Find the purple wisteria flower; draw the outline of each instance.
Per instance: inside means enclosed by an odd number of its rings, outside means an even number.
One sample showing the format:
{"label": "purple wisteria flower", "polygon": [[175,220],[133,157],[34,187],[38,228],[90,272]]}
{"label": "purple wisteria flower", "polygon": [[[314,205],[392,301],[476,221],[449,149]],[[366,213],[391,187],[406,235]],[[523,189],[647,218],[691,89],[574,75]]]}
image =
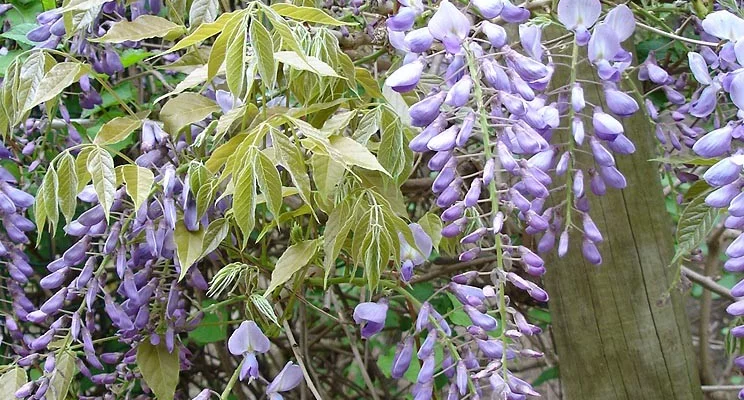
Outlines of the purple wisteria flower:
{"label": "purple wisteria flower", "polygon": [[272,381],[267,388],[266,393],[269,399],[270,400],[282,400],[283,396],[279,392],[285,392],[293,389],[301,383],[303,379],[303,373],[302,368],[290,361],[284,367],[276,376]]}
{"label": "purple wisteria flower", "polygon": [[366,339],[380,332],[384,328],[388,306],[388,300],[383,298],[376,302],[366,302],[358,304],[355,308],[353,315],[355,323],[362,326],[361,332],[361,336]]}
{"label": "purple wisteria flower", "polygon": [[470,20],[456,7],[447,0],[443,0],[440,4],[437,11],[432,17],[429,22],[428,27],[431,34],[434,38],[442,42],[448,53],[455,54],[461,53],[462,44],[470,31],[471,25]]}
{"label": "purple wisteria flower", "polygon": [[431,238],[418,223],[410,223],[409,227],[413,235],[415,243],[415,247],[410,245],[402,234],[399,234],[400,245],[401,279],[406,282],[411,279],[415,267],[424,264],[429,257],[432,251],[432,242]]}
{"label": "purple wisteria flower", "polygon": [[597,20],[601,12],[601,3],[597,0],[560,0],[557,9],[558,19],[566,28],[575,32],[577,44],[582,46],[587,44],[591,35],[589,30]]}
{"label": "purple wisteria flower", "polygon": [[239,378],[242,382],[248,375],[252,379],[257,378],[259,373],[259,368],[255,353],[266,353],[270,348],[271,343],[254,321],[245,321],[233,332],[228,341],[228,348],[231,354],[238,356],[242,355],[244,359],[240,373]]}

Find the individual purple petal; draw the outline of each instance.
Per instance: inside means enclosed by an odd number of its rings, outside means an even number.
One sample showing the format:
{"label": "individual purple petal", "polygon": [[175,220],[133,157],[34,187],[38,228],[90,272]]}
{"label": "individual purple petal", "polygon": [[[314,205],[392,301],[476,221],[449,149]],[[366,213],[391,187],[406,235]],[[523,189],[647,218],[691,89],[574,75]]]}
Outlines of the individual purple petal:
{"label": "individual purple petal", "polygon": [[429,150],[435,151],[439,152],[452,150],[456,145],[456,140],[458,135],[459,127],[454,125],[435,136],[428,142],[427,146]]}
{"label": "individual purple petal", "polygon": [[530,11],[525,8],[520,6],[516,6],[509,0],[501,0],[503,4],[503,8],[501,14],[501,18],[505,21],[509,23],[520,23],[524,22],[528,20],[530,16]]}
{"label": "individual purple petal", "polygon": [[568,30],[583,31],[588,30],[597,20],[601,12],[601,5],[599,0],[559,0],[557,10],[558,19]]}
{"label": "individual purple petal", "polygon": [[725,126],[708,133],[698,140],[692,147],[693,151],[697,154],[704,157],[716,157],[724,154],[730,150],[733,130],[732,124],[728,124]]}
{"label": "individual purple petal", "polygon": [[434,354],[430,354],[424,361],[417,377],[417,382],[424,383],[432,381],[435,367],[436,367],[436,363],[435,359]]}
{"label": "individual purple petal", "polygon": [[744,20],[725,10],[709,13],[702,22],[702,26],[705,32],[720,39],[735,42],[740,38],[744,37]]}
{"label": "individual purple petal", "polygon": [[239,380],[242,381],[247,377],[256,378],[259,376],[259,367],[257,359],[255,353],[250,352],[245,354],[244,360],[239,374]]}
{"label": "individual purple petal", "polygon": [[424,27],[412,31],[406,34],[404,42],[407,46],[410,51],[414,53],[423,53],[428,51],[431,47],[434,39],[428,28]]}
{"label": "individual purple petal", "polygon": [[592,62],[596,64],[601,60],[613,60],[620,51],[621,49],[619,40],[615,32],[611,26],[606,23],[601,23],[594,28],[594,32],[588,43],[588,57]]}
{"label": "individual purple petal", "polygon": [[613,156],[611,152],[606,149],[600,142],[601,141],[594,137],[590,137],[590,147],[595,160],[599,165],[604,166],[611,166],[615,165],[615,161]]}
{"label": "individual purple petal", "polygon": [[422,61],[418,60],[407,64],[398,69],[389,76],[385,82],[385,84],[397,92],[406,92],[412,90],[418,83],[423,71],[424,66]]}
{"label": "individual purple petal", "polygon": [[536,81],[551,75],[551,69],[537,60],[524,56],[510,48],[506,53],[507,61],[508,63],[521,78],[528,82]]}
{"label": "individual purple petal", "polygon": [[600,166],[600,172],[604,181],[610,186],[617,189],[622,189],[627,186],[627,182],[625,178],[621,172],[617,168],[613,166]]}
{"label": "individual purple petal", "polygon": [[387,28],[393,31],[406,31],[412,28],[416,18],[417,14],[416,10],[410,7],[401,7],[396,15],[386,20],[386,24]]}
{"label": "individual purple petal", "polygon": [[471,2],[485,19],[492,19],[497,17],[500,15],[503,8],[503,4],[502,0],[472,0]]}
{"label": "individual purple petal", "polygon": [[243,321],[239,327],[233,332],[228,341],[228,348],[231,354],[236,355],[241,355],[254,352],[264,353],[269,350],[271,344],[269,340],[254,321]]}
{"label": "individual purple petal", "polygon": [[449,53],[456,54],[460,52],[461,45],[463,41],[467,36],[470,30],[471,26],[469,19],[456,7],[447,0],[443,0],[439,5],[437,12],[433,15],[429,22],[428,27],[433,37],[441,41]]}
{"label": "individual purple petal", "polygon": [[711,114],[715,109],[717,105],[717,97],[720,86],[716,84],[713,84],[705,87],[700,93],[699,97],[691,103],[689,114],[699,118],[704,118]]}
{"label": "individual purple petal", "polygon": [[695,79],[700,83],[704,85],[709,85],[713,82],[708,71],[708,66],[703,56],[698,53],[694,52],[688,52],[688,63],[691,71]]}
{"label": "individual purple petal", "polygon": [[598,265],[602,263],[602,258],[595,244],[589,238],[584,238],[582,242],[582,253],[584,258],[591,263],[595,265]]}
{"label": "individual purple petal", "polygon": [[490,43],[494,48],[499,49],[505,45],[506,45],[508,37],[505,29],[501,26],[487,21],[483,21],[481,25],[481,29],[486,35]]}
{"label": "individual purple petal", "polygon": [[744,110],[744,73],[737,73],[733,79],[731,80],[729,92],[731,97],[732,102],[741,110]]}
{"label": "individual purple petal", "polygon": [[629,38],[633,33],[635,29],[635,17],[630,9],[624,4],[620,4],[608,12],[604,19],[604,23],[611,28],[619,42],[623,42]]}
{"label": "individual purple petal", "polygon": [[595,133],[600,139],[611,141],[624,132],[623,125],[615,118],[603,112],[599,109],[595,109],[592,120]]}
{"label": "individual purple petal", "polygon": [[715,190],[706,196],[705,203],[712,207],[721,208],[727,207],[735,197],[739,194],[741,189],[737,181],[733,183],[721,187]]}
{"label": "individual purple petal", "polygon": [[616,137],[614,141],[608,142],[608,147],[614,152],[627,155],[635,153],[635,146],[625,135],[621,134]]}
{"label": "individual purple petal", "polygon": [[608,109],[615,114],[621,116],[628,116],[633,114],[640,109],[636,101],[629,95],[616,89],[613,84],[605,87],[604,93]]}
{"label": "individual purple petal", "polygon": [[391,368],[391,377],[395,379],[400,379],[409,368],[412,359],[414,342],[413,336],[408,336],[399,344],[395,354]]}
{"label": "individual purple petal", "polygon": [[284,367],[268,386],[266,390],[268,394],[283,392],[291,390],[300,384],[303,379],[302,368],[290,361]]}
{"label": "individual purple petal", "polygon": [[473,84],[472,80],[469,75],[465,75],[458,81],[453,85],[447,93],[444,103],[453,107],[461,107],[465,105],[470,98],[470,94]]}
{"label": "individual purple petal", "polygon": [[362,337],[366,339],[379,332],[384,328],[384,325],[388,308],[388,304],[387,300],[383,298],[376,302],[367,302],[361,303],[356,306],[353,314],[353,318],[356,323],[362,325]]}
{"label": "individual purple petal", "polygon": [[574,142],[580,146],[584,143],[585,135],[584,124],[582,118],[578,114],[573,117],[571,128],[572,128],[572,134]]}
{"label": "individual purple petal", "polygon": [[727,157],[717,163],[707,170],[703,176],[703,179],[711,185],[716,186],[722,186],[734,182],[739,176],[742,169],[742,166],[732,161],[730,157]]}
{"label": "individual purple petal", "polygon": [[585,101],[583,89],[580,83],[575,83],[571,90],[571,101],[572,107],[575,112],[579,112],[584,109],[585,105]]}
{"label": "individual purple petal", "polygon": [[584,214],[582,218],[583,227],[584,233],[592,242],[598,243],[603,241],[603,237],[602,237],[601,233],[594,222],[588,214]]}
{"label": "individual purple petal", "polygon": [[521,24],[519,27],[519,35],[522,48],[534,59],[540,61],[542,58],[543,52],[541,40],[542,29],[539,25],[529,24]]}
{"label": "individual purple petal", "polygon": [[457,134],[456,141],[456,145],[459,147],[464,147],[471,135],[475,120],[475,112],[470,112],[463,120],[462,124]]}
{"label": "individual purple petal", "polygon": [[435,94],[427,96],[427,97],[411,106],[409,113],[411,117],[413,126],[423,127],[428,125],[436,119],[440,111],[440,107],[444,101],[446,94],[445,92],[440,92]]}
{"label": "individual purple petal", "polygon": [[433,329],[428,333],[426,338],[419,349],[417,353],[417,357],[422,360],[427,358],[434,353],[434,347],[437,341],[437,330]]}

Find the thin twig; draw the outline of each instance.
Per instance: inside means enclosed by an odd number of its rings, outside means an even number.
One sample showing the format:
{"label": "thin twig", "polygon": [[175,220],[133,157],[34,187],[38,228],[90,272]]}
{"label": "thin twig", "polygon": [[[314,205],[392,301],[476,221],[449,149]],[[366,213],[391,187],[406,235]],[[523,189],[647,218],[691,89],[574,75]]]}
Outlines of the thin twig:
{"label": "thin twig", "polygon": [[298,364],[301,368],[306,382],[310,390],[313,394],[316,400],[322,400],[323,398],[319,393],[309,374],[303,359],[302,355],[299,350],[299,346],[296,341],[293,334],[291,329],[286,319],[283,323],[284,330],[286,331],[287,337],[290,342],[290,345]]}
{"label": "thin twig", "polygon": [[370,394],[374,400],[380,400],[375,390],[375,387],[365,367],[365,365],[357,347],[357,342],[355,337],[349,332],[345,315],[341,306],[334,292],[331,292],[331,300],[338,313],[339,319],[341,322],[341,326],[349,340],[351,349],[354,355],[354,357],[359,366],[363,379],[368,388]]}
{"label": "thin twig", "polygon": [[702,275],[692,270],[687,267],[682,266],[681,270],[685,277],[696,283],[700,285],[704,288],[725,298],[729,300],[734,301],[738,300],[736,297],[732,296],[729,290],[723,286],[719,284],[712,279],[708,277]]}
{"label": "thin twig", "polygon": [[688,38],[680,36],[649,26],[637,21],[636,25],[644,29],[658,34],[666,37],[684,42],[705,46],[718,47],[719,43],[710,42]]}

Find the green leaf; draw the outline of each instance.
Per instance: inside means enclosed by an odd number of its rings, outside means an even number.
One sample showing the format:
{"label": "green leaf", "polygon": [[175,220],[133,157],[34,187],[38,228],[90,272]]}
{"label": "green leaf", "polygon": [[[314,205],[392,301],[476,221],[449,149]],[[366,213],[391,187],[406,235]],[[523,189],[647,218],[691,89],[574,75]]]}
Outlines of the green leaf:
{"label": "green leaf", "polygon": [[244,20],[228,41],[225,58],[226,78],[228,87],[233,94],[239,97],[242,95],[246,79],[246,72],[245,68],[247,60],[246,51],[246,21]]}
{"label": "green leaf", "polygon": [[257,63],[258,71],[261,77],[265,87],[269,89],[273,88],[276,78],[276,60],[274,56],[274,51],[273,42],[270,34],[267,29],[263,26],[259,20],[253,19],[251,22],[249,30],[250,30],[251,43],[253,46]]}
{"label": "green leaf", "polygon": [[664,164],[681,165],[685,164],[697,166],[710,166],[714,165],[722,159],[720,158],[705,158],[699,157],[692,155],[679,155],[675,156],[666,157],[650,159],[649,161],[658,162]]}
{"label": "green leaf", "polygon": [[72,220],[75,212],[78,181],[75,168],[75,158],[68,152],[64,152],[57,163],[58,179],[59,184],[58,189],[58,195],[59,205],[63,215],[68,223]]}
{"label": "green leaf", "polygon": [[380,164],[385,170],[389,171],[392,176],[396,178],[406,170],[406,152],[409,151],[402,124],[396,114],[389,107],[383,107],[380,116],[380,124],[381,138],[379,150],[377,152]]}
{"label": "green leaf", "polygon": [[91,151],[87,158],[87,171],[91,176],[96,194],[99,202],[102,206],[108,220],[116,189],[115,184],[115,177],[113,157],[104,149],[99,147],[94,147]]}
{"label": "green leaf", "polygon": [[391,176],[367,148],[350,138],[343,136],[333,136],[329,138],[331,147],[340,155],[340,159],[336,161],[341,161],[348,166],[358,166],[366,169],[379,171],[389,176]]}
{"label": "green leaf", "polygon": [[174,232],[174,240],[176,245],[178,258],[180,266],[180,272],[179,281],[183,279],[192,265],[201,258],[202,254],[204,235],[203,229],[193,232],[188,230],[182,221],[179,221]]}
{"label": "green leaf", "polygon": [[189,15],[189,24],[192,29],[202,24],[214,22],[220,13],[219,0],[194,0],[190,8]]}
{"label": "green leaf", "polygon": [[160,113],[160,119],[164,122],[166,131],[174,136],[183,128],[191,124],[202,120],[213,113],[219,111],[220,109],[215,102],[201,95],[194,93],[183,93],[168,101],[163,107]]}
{"label": "green leaf", "polygon": [[325,278],[326,282],[332,271],[335,261],[344,245],[355,221],[352,217],[352,201],[356,199],[350,196],[331,211],[327,221],[323,237],[324,257],[324,261],[323,265],[325,272]]}
{"label": "green leaf", "polygon": [[59,217],[58,208],[58,187],[59,183],[57,174],[54,168],[50,166],[45,175],[42,184],[44,197],[43,202],[45,206],[45,215],[46,215],[51,227],[51,231],[54,235]]}
{"label": "green leaf", "polygon": [[15,399],[15,392],[23,385],[27,382],[27,376],[25,370],[17,367],[13,367],[5,372],[0,378],[0,398],[5,399]]}
{"label": "green leaf", "polygon": [[33,23],[24,23],[12,26],[11,29],[1,34],[0,33],[0,37],[12,40],[18,43],[21,43],[26,45],[35,46],[37,43],[31,41],[26,37],[27,33],[34,29],[38,27],[38,25]]}
{"label": "green leaf", "polygon": [[382,93],[385,99],[389,105],[394,111],[396,115],[400,118],[403,124],[407,126],[411,124],[411,120],[409,112],[409,106],[403,98],[401,94],[393,90],[388,85],[384,85],[382,89]]}
{"label": "green leaf", "polygon": [[440,217],[431,212],[427,212],[424,216],[419,219],[418,223],[422,228],[427,235],[431,238],[433,247],[434,249],[438,249],[440,242],[442,238],[441,232],[442,228],[442,222]]}
{"label": "green leaf", "polygon": [[303,52],[303,49],[286,20],[268,6],[262,3],[257,3],[261,9],[263,17],[268,19],[272,27],[272,31],[276,33],[281,38],[282,48],[287,48],[299,53]]}
{"label": "green leaf", "polygon": [[47,219],[46,210],[46,206],[44,202],[45,194],[44,195],[43,184],[37,191],[35,199],[34,210],[34,221],[39,233],[37,236],[37,248],[43,236],[41,233],[46,223]]}
{"label": "green leaf", "polygon": [[50,386],[46,394],[46,400],[66,400],[68,397],[69,388],[72,381],[77,372],[76,361],[76,357],[70,351],[66,351],[57,357],[56,362],[56,367],[50,381]]}
{"label": "green leaf", "polygon": [[551,380],[559,379],[560,375],[558,366],[552,366],[542,371],[542,372],[532,383],[532,387],[537,387]]}
{"label": "green leaf", "polygon": [[228,236],[230,224],[226,218],[218,218],[210,223],[204,235],[201,256],[204,257],[216,250],[221,243]]}
{"label": "green leaf", "polygon": [[691,201],[682,212],[679,219],[676,236],[677,240],[677,248],[671,264],[675,264],[679,259],[698,247],[702,243],[713,228],[720,213],[719,209],[710,207],[705,202],[708,193],[702,193]]}
{"label": "green leaf", "polygon": [[250,296],[250,300],[263,316],[267,318],[276,325],[279,326],[278,320],[273,308],[266,298],[256,293],[255,293]]}
{"label": "green leaf", "polygon": [[336,187],[344,180],[345,170],[344,164],[335,160],[329,156],[320,152],[316,152],[311,156],[311,161],[313,172],[313,178],[322,198],[327,200],[336,193]]}
{"label": "green leaf", "polygon": [[143,378],[156,396],[158,400],[174,400],[175,390],[179,380],[180,367],[179,354],[179,348],[175,347],[173,352],[169,353],[163,341],[157,346],[151,344],[147,339],[138,344],[136,360]]}
{"label": "green leaf", "polygon": [[88,40],[93,42],[120,43],[128,41],[138,41],[156,37],[171,40],[185,32],[185,28],[166,19],[158,16],[144,14],[139,16],[133,21],[128,21],[124,20],[113,24],[103,37]]}
{"label": "green leaf", "polygon": [[[198,345],[202,346],[211,343],[221,342],[227,338],[227,321],[229,320],[225,314],[224,308],[220,308],[213,312],[205,314],[202,320],[196,328],[188,333],[188,337]],[[204,306],[208,306],[214,303],[213,301],[206,301]]]}
{"label": "green leaf", "polygon": [[275,218],[279,218],[282,202],[282,189],[281,178],[273,162],[262,152],[258,151],[255,168],[256,176],[261,191],[264,195],[269,210]]}
{"label": "green leaf", "polygon": [[355,76],[356,80],[365,90],[368,95],[373,98],[380,99],[384,98],[383,94],[380,90],[379,84],[367,69],[356,67],[355,70]]}
{"label": "green leaf", "polygon": [[277,288],[281,286],[289,280],[297,272],[307,265],[314,256],[318,249],[319,241],[317,240],[310,240],[297,243],[289,247],[278,260],[272,273],[271,280],[269,285],[265,293],[264,297],[268,296]]}
{"label": "green leaf", "polygon": [[296,6],[288,3],[276,3],[271,6],[271,8],[280,15],[285,17],[304,22],[336,26],[351,25],[357,25],[354,23],[340,21],[334,18],[317,8]]}
{"label": "green leaf", "polygon": [[104,124],[99,131],[93,141],[95,144],[102,145],[109,145],[118,143],[126,139],[133,132],[141,127],[143,122],[141,119],[128,116],[117,117]]}
{"label": "green leaf", "polygon": [[125,165],[121,167],[121,172],[123,180],[126,186],[126,191],[132,199],[136,210],[140,208],[148,198],[154,182],[154,175],[152,171],[146,168],[136,165]]}
{"label": "green leaf", "polygon": [[332,67],[314,56],[302,56],[294,51],[280,51],[273,54],[275,60],[290,66],[296,69],[308,71],[312,72],[320,76],[326,76],[344,79],[346,79],[337,74]]}
{"label": "green leaf", "polygon": [[193,32],[181,40],[165,52],[157,54],[159,57],[176,51],[184,49],[197,44],[215,35],[224,31],[226,26],[235,18],[239,16],[242,17],[244,10],[221,14],[217,20],[212,23],[203,23],[196,28]]}
{"label": "green leaf", "polygon": [[208,65],[200,65],[192,70],[190,73],[177,84],[173,91],[164,94],[157,98],[153,103],[158,103],[165,98],[179,94],[198,85],[202,84],[207,80],[208,74]]}
{"label": "green leaf", "polygon": [[94,146],[83,147],[83,148],[78,154],[75,160],[75,168],[77,180],[77,187],[75,190],[77,194],[84,189],[88,184],[92,178],[87,168],[87,161],[91,151],[96,147]]}
{"label": "green leaf", "polygon": [[53,66],[44,76],[35,91],[34,100],[24,108],[28,110],[40,104],[50,100],[61,94],[63,90],[75,82],[86,72],[88,68],[79,63],[73,62],[63,62]]}
{"label": "green leaf", "polygon": [[253,164],[255,155],[247,155],[242,165],[237,171],[234,187],[233,202],[233,211],[236,222],[244,237],[243,240],[244,246],[247,241],[248,237],[255,226],[256,192],[255,173]]}
{"label": "green leaf", "polygon": [[298,190],[300,197],[304,200],[306,204],[311,204],[312,189],[306,166],[304,157],[301,150],[282,132],[278,130],[271,130],[274,148],[279,162],[289,173],[293,183]]}

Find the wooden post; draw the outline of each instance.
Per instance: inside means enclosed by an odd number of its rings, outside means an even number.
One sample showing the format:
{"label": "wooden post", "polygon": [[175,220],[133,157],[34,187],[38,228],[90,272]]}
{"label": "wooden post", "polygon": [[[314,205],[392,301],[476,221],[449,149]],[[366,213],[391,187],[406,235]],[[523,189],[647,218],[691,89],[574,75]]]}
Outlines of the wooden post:
{"label": "wooden post", "polygon": [[[580,232],[572,231],[569,253],[562,260],[552,254],[545,263],[548,269],[545,282],[550,296],[549,306],[552,314],[552,333],[558,355],[564,400],[609,400],[624,399],[675,400],[702,399],[702,394],[684,304],[684,294],[674,290],[667,296],[675,270],[668,266],[673,254],[673,225],[666,210],[657,164],[649,161],[656,156],[654,149],[654,128],[641,104],[641,111],[623,121],[626,134],[637,147],[633,155],[616,155],[617,166],[627,179],[628,185],[624,190],[609,189],[604,197],[591,195],[591,215],[604,236],[604,241],[599,246],[603,259],[602,266],[591,265],[582,258]],[[583,84],[587,103],[602,105],[601,86],[596,84]],[[599,81],[593,69],[585,60],[578,68],[578,79]],[[569,68],[558,66],[555,81],[564,84],[569,81]],[[585,169],[594,165],[590,157],[579,155],[579,164]],[[560,133],[564,143],[570,140],[568,129]],[[587,133],[591,133],[591,117],[584,120]],[[592,109],[588,104],[584,114],[591,115]],[[563,54],[572,54],[569,46]],[[562,126],[571,126],[567,121],[562,121]],[[580,50],[585,59],[585,47]]]}

